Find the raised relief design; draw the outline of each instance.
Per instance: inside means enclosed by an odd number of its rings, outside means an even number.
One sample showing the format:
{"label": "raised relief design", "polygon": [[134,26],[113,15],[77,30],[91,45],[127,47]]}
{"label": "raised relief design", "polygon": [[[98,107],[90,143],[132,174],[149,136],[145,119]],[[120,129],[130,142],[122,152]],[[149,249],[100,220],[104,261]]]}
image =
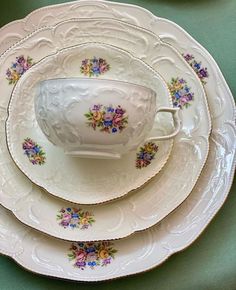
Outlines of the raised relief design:
{"label": "raised relief design", "polygon": [[59,225],[65,228],[73,228],[71,229],[77,228],[82,230],[87,229],[95,222],[94,216],[91,212],[87,211],[83,211],[82,209],[67,207],[69,208],[62,208],[57,215],[57,220],[59,221]]}
{"label": "raised relief design", "polygon": [[158,150],[158,146],[154,143],[153,142],[149,142],[139,148],[139,151],[136,156],[136,168],[140,169],[146,167],[151,164],[152,160],[154,159],[156,154]]}
{"label": "raised relief design", "polygon": [[70,261],[73,261],[75,267],[80,269],[83,270],[88,267],[92,269],[96,269],[94,268],[98,266],[104,267],[102,266],[106,266],[111,263],[112,259],[116,258],[115,257],[115,253],[118,251],[112,246],[115,245],[111,242],[107,241],[105,242],[85,242],[73,243],[69,250],[68,257]]}
{"label": "raised relief design", "polygon": [[24,149],[24,154],[28,157],[29,161],[34,165],[42,165],[45,163],[45,159],[46,159],[45,153],[41,146],[39,146],[36,142],[29,138],[26,138],[23,143],[22,146],[23,151]]}
{"label": "raised relief design", "polygon": [[203,67],[201,62],[196,61],[195,57],[191,54],[187,53],[188,54],[182,54],[186,61],[187,61],[197,74],[203,84],[205,84],[207,83],[206,80],[209,76],[209,74],[207,68],[208,67]]}
{"label": "raised relief design", "polygon": [[191,92],[190,88],[187,84],[186,80],[185,79],[176,77],[178,78],[172,78],[170,83],[168,83],[168,85],[172,98],[172,100],[174,107],[179,107],[180,109],[187,108],[190,104],[191,100],[192,102],[194,98],[194,94],[195,93]]}
{"label": "raised relief design", "polygon": [[97,127],[101,132],[112,133],[116,133],[120,132],[120,133],[125,129],[127,124],[128,124],[128,116],[125,115],[126,111],[125,109],[124,109],[120,106],[113,107],[113,105],[108,106],[104,106],[100,104],[97,104],[90,108],[89,112],[85,114],[86,119],[87,117],[88,123],[87,121],[88,126],[93,128],[95,131]]}
{"label": "raised relief design", "polygon": [[84,75],[90,77],[94,76],[98,77],[100,75],[105,73],[105,72],[109,71],[110,67],[110,66],[105,59],[101,58],[94,57],[91,59],[85,59],[83,60],[80,68],[80,72]]}
{"label": "raised relief design", "polygon": [[16,61],[12,63],[11,67],[7,69],[6,74],[6,78],[8,81],[10,85],[15,84],[19,79],[33,64],[33,59],[30,57],[28,55],[26,59],[22,54],[21,56],[17,57],[16,56]]}

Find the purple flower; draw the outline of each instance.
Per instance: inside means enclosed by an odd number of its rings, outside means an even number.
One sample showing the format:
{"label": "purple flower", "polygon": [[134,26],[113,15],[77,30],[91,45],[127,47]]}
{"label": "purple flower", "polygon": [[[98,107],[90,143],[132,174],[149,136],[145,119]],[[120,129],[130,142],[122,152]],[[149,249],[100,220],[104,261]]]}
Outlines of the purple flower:
{"label": "purple flower", "polygon": [[92,110],[97,111],[99,111],[101,107],[101,105],[94,105]]}
{"label": "purple flower", "polygon": [[102,263],[104,264],[102,265],[106,265],[111,263],[111,258],[110,257],[106,259],[104,259]]}
{"label": "purple flower", "polygon": [[187,82],[182,78],[183,79],[179,79],[179,83],[182,83],[183,84]]}
{"label": "purple flower", "polygon": [[116,114],[121,114],[122,115],[126,112],[119,106],[118,106],[115,111]]}
{"label": "purple flower", "polygon": [[86,262],[80,262],[78,261],[74,264],[78,267],[81,268],[86,266]]}
{"label": "purple flower", "polygon": [[208,77],[208,73],[206,67],[204,70],[203,68],[199,70],[199,74],[203,77],[206,78],[204,77]]}
{"label": "purple flower", "polygon": [[63,227],[67,227],[69,224],[69,222],[64,220],[63,221],[62,219],[61,224]]}
{"label": "purple flower", "polygon": [[193,58],[193,56],[189,54],[185,54],[187,55],[184,55],[185,60],[188,61],[192,60]]}

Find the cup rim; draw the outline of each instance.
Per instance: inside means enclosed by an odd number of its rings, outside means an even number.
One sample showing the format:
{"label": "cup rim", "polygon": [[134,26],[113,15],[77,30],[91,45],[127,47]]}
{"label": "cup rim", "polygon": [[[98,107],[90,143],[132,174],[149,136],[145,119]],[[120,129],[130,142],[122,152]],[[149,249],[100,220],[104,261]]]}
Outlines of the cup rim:
{"label": "cup rim", "polygon": [[48,83],[52,81],[61,81],[65,82],[70,81],[81,81],[98,82],[103,82],[120,83],[126,85],[132,86],[135,87],[139,87],[143,89],[151,91],[151,92],[156,94],[156,93],[153,89],[146,86],[130,82],[121,80],[109,79],[100,79],[90,78],[72,77],[66,78],[61,77],[63,78],[53,78],[44,80],[39,82],[39,85],[41,85],[45,83]]}

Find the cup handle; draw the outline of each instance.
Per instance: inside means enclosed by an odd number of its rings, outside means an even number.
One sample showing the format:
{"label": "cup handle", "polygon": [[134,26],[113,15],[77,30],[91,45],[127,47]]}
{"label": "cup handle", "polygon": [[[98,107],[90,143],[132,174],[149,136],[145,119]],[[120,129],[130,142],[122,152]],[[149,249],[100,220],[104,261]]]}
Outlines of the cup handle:
{"label": "cup handle", "polygon": [[181,126],[181,121],[179,115],[179,108],[172,108],[166,107],[162,107],[158,109],[157,108],[156,114],[158,114],[160,112],[167,112],[172,114],[174,122],[174,126],[175,128],[174,132],[170,134],[165,136],[161,136],[151,137],[145,140],[147,141],[144,142],[156,141],[167,140],[173,138],[179,133]]}

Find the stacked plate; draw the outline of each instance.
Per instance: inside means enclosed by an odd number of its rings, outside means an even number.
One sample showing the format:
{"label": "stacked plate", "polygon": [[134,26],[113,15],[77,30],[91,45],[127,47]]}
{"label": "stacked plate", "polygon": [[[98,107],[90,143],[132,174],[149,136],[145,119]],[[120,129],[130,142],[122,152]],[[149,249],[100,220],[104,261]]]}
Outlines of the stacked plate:
{"label": "stacked plate", "polygon": [[[181,28],[171,21],[157,17],[141,7],[99,0],[95,1],[80,1],[47,7],[35,11],[21,21],[11,23],[0,30],[1,111],[0,150],[1,166],[0,217],[0,252],[12,257],[25,268],[40,274],[79,281],[100,281],[139,273],[157,266],[174,253],[188,246],[197,238],[219,209],[227,196],[232,182],[235,164],[235,108],[231,93],[217,65],[209,53]],[[63,150],[49,142],[41,130],[35,114],[34,98],[38,82],[57,78],[70,78],[126,82],[151,89],[156,92],[158,106],[178,108],[182,126],[176,137],[167,140],[153,141],[151,136],[172,134],[175,124],[169,115],[164,112],[157,114],[147,140],[118,159],[97,159],[77,158],[64,154]],[[89,134],[95,131],[104,136],[108,134],[120,136],[119,131],[125,131],[128,121],[134,118],[148,122],[145,99],[137,94],[132,99],[132,116],[114,100],[119,98],[119,93],[111,89],[114,99],[110,98],[109,107],[97,102],[84,115]],[[55,125],[55,129],[63,142],[69,142],[61,132],[59,127]],[[62,80],[49,90],[52,95],[56,94]],[[74,102],[66,121],[73,115]],[[58,107],[59,102],[56,98],[52,105]]]}

